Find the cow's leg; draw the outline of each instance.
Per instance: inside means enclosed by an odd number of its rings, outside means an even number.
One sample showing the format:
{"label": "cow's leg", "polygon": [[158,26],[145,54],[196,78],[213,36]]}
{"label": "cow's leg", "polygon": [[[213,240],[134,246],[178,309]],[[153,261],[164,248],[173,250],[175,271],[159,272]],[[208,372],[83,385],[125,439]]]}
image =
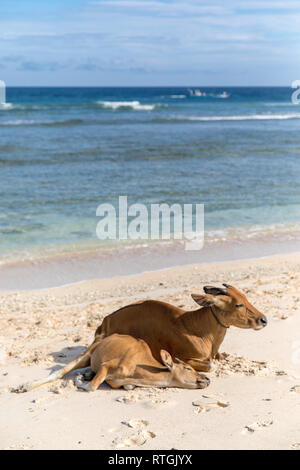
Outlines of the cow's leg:
{"label": "cow's leg", "polygon": [[200,372],[208,372],[212,371],[213,367],[213,365],[211,361],[207,360],[202,360],[196,359],[192,358],[194,359],[184,359],[184,361],[196,370]]}

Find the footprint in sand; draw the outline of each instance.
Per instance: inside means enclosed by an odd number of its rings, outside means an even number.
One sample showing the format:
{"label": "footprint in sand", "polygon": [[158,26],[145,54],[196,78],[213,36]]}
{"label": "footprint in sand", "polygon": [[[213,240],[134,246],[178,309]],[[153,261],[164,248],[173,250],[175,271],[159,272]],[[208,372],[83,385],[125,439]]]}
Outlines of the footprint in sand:
{"label": "footprint in sand", "polygon": [[157,398],[152,398],[148,400],[145,400],[143,403],[143,407],[148,408],[161,408],[162,406],[165,407],[171,408],[177,406],[178,402],[174,400],[165,400]]}
{"label": "footprint in sand", "polygon": [[270,426],[273,424],[273,420],[266,420],[264,421],[259,421],[246,426],[245,427],[242,432],[242,434],[251,434],[257,431]]}
{"label": "footprint in sand", "polygon": [[300,443],[295,443],[291,445],[290,448],[294,450],[300,450]]}
{"label": "footprint in sand", "polygon": [[117,402],[127,404],[133,404],[139,402],[143,403],[143,405],[147,408],[152,408],[163,404],[167,404],[169,406],[174,406],[178,403],[175,401],[168,401],[159,397],[160,396],[150,395],[151,394],[145,395],[132,394],[130,395],[117,397],[116,400]]}
{"label": "footprint in sand", "polygon": [[117,398],[116,399],[117,402],[128,404],[132,404],[137,402],[137,399],[135,395],[129,395],[125,396],[121,396]]}
{"label": "footprint in sand", "polygon": [[137,446],[141,446],[147,442],[147,440],[151,439],[156,437],[155,433],[152,432],[145,429],[148,425],[148,421],[140,419],[132,419],[132,420],[121,422],[126,426],[130,428],[137,429],[136,433],[128,437],[122,438],[120,441],[117,437],[113,442],[113,444],[117,449],[121,449],[126,447]]}
{"label": "footprint in sand", "polygon": [[156,436],[153,432],[144,430],[140,432],[127,438],[117,443],[116,443],[115,447],[119,449],[127,447],[136,446],[141,446],[147,442],[147,440],[151,439],[156,437]]}
{"label": "footprint in sand", "polygon": [[148,425],[149,424],[148,421],[144,420],[141,420],[133,419],[128,421],[124,421],[121,423],[131,428],[143,428],[143,427]]}
{"label": "footprint in sand", "polygon": [[195,412],[195,413],[199,414],[200,413],[207,412],[211,411],[212,408],[216,408],[220,407],[221,408],[226,408],[230,406],[230,403],[228,402],[223,402],[219,401],[208,403],[203,403],[199,401],[196,401],[191,404],[196,407]]}

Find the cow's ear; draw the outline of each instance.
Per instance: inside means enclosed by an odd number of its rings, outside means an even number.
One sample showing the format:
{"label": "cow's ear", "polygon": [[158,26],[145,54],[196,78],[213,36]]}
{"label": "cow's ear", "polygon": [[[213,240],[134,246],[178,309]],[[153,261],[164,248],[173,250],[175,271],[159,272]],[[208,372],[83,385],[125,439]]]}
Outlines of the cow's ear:
{"label": "cow's ear", "polygon": [[205,295],[191,294],[194,301],[203,307],[210,307],[214,305],[220,309],[225,311],[228,310],[228,305],[230,305],[231,301],[232,300],[230,296],[226,295],[220,295],[220,294],[213,296],[215,295],[207,294]]}
{"label": "cow's ear", "polygon": [[214,305],[214,299],[212,295],[208,294],[204,295],[196,294],[191,294],[192,297],[195,302],[201,306],[206,307]]}
{"label": "cow's ear", "polygon": [[215,296],[218,295],[228,295],[227,290],[227,289],[211,286],[204,286],[203,289],[206,294],[210,294]]}

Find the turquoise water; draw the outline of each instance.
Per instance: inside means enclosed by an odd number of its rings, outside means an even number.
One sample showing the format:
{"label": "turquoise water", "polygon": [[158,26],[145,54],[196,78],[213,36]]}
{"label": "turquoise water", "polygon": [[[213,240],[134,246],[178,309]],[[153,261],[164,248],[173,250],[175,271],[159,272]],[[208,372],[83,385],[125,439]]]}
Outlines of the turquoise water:
{"label": "turquoise water", "polygon": [[246,234],[295,233],[300,222],[300,107],[291,103],[291,88],[199,88],[202,96],[194,96],[188,88],[7,88],[7,106],[0,111],[0,259],[2,263],[14,259],[30,259],[34,255],[41,256],[60,252],[79,251],[94,247],[105,248],[96,238],[96,207],[103,202],[117,204],[118,195],[127,195],[129,203],[194,203],[205,204],[205,227],[207,240],[222,240],[227,237],[243,239]]}

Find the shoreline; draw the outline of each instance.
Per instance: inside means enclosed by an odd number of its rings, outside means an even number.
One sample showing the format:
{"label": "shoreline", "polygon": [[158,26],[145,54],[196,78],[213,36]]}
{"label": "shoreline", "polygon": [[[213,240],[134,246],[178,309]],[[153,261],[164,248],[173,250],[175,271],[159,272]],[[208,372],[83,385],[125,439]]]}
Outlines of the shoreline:
{"label": "shoreline", "polygon": [[[38,290],[0,292],[1,316],[0,358],[2,373],[0,377],[0,394],[3,405],[0,411],[0,443],[2,449],[121,449],[208,449],[227,448],[242,449],[292,449],[300,447],[299,437],[300,427],[297,413],[290,413],[299,405],[300,363],[296,346],[299,342],[300,320],[300,252],[254,259],[187,265],[129,276],[84,281],[78,284]],[[151,298],[168,302],[188,310],[197,308],[190,293],[201,293],[204,285],[220,285],[224,282],[234,285],[244,292],[252,304],[268,317],[268,326],[260,332],[230,328],[221,347],[229,356],[224,363],[215,363],[215,370],[210,373],[211,384],[206,390],[154,389],[139,388],[132,391],[112,390],[105,383],[95,392],[90,394],[76,390],[73,376],[25,394],[10,393],[9,389],[25,382],[46,376],[74,358],[91,342],[95,331],[105,316],[123,306],[142,299]],[[143,429],[130,427],[124,422],[141,420],[147,423]],[[174,408],[180,409],[182,418],[179,423]],[[221,408],[218,401],[229,405]],[[55,423],[61,422],[58,433]]]}
{"label": "shoreline", "polygon": [[34,289],[0,289],[0,294],[11,294],[18,292],[23,293],[34,293],[45,292],[53,290],[58,290],[67,288],[71,288],[82,285],[87,285],[90,283],[94,283],[110,281],[117,281],[123,279],[129,280],[141,276],[148,275],[171,272],[180,269],[199,269],[214,266],[216,269],[218,265],[225,266],[230,263],[248,262],[252,261],[257,262],[267,260],[275,261],[288,256],[294,257],[300,255],[300,251],[291,251],[293,252],[279,253],[262,256],[218,261],[214,261],[203,263],[193,263],[182,265],[178,265],[163,267],[153,270],[146,270],[125,275],[117,275],[104,278],[97,278],[85,279],[60,285],[45,287]]}
{"label": "shoreline", "polygon": [[22,261],[18,261],[0,264],[0,292],[8,290],[37,290],[63,286],[97,279],[116,278],[122,276],[130,276],[147,272],[156,272],[164,269],[188,265],[235,261],[260,258],[283,254],[296,253],[300,251],[300,240],[294,239],[283,239],[269,236],[241,241],[237,240],[227,239],[214,242],[206,242],[202,250],[194,251],[184,250],[184,242],[166,242],[140,243],[134,246],[114,248],[105,248],[59,254],[53,256]]}

